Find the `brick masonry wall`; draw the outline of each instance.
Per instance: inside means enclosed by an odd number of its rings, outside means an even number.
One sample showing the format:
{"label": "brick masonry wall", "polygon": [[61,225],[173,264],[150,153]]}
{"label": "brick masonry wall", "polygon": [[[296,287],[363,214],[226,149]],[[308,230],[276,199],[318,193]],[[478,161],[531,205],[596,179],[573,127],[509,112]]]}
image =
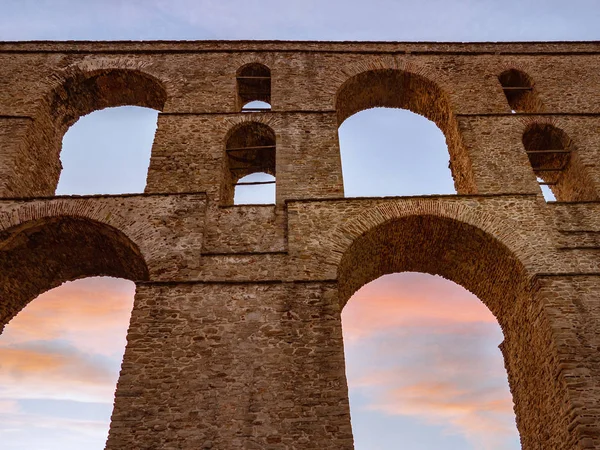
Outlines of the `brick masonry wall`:
{"label": "brick masonry wall", "polygon": [[[349,449],[353,448],[344,364],[340,312],[348,298],[363,284],[386,273],[409,270],[439,274],[473,291],[497,317],[506,338],[502,345],[523,449],[600,449],[600,372],[597,294],[600,281],[600,202],[596,200],[600,182],[600,43],[521,43],[499,44],[270,42],[62,42],[0,43],[0,329],[38,294],[63,282],[85,276],[109,275],[131,279],[138,284],[107,449]],[[404,107],[434,120],[446,133],[458,195],[344,199],[337,128],[350,112],[374,106]],[[63,134],[78,117],[94,110],[124,104],[152,107],[160,111],[144,195],[53,197],[61,166],[59,157]],[[246,121],[269,126],[276,138],[276,205],[224,205],[223,186],[228,132]],[[591,201],[544,202],[523,142],[523,133],[532,123],[551,124],[570,138],[569,184],[561,192],[586,191]],[[260,63],[271,69],[271,112],[244,113],[238,112],[235,72],[247,63]],[[512,114],[497,76],[508,68],[523,71],[532,79],[537,110]]]}

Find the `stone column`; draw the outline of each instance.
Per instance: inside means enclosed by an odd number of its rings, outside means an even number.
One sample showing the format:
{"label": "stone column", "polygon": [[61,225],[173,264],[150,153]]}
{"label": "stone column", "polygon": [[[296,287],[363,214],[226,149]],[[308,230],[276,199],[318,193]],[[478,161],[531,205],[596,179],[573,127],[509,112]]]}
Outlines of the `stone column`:
{"label": "stone column", "polygon": [[474,180],[478,194],[524,193],[541,195],[541,191],[536,182],[536,178],[522,143],[522,136],[525,126],[519,117],[513,115],[493,117],[495,116],[459,116],[459,123],[460,133],[471,160]]}
{"label": "stone column", "polygon": [[335,283],[272,283],[228,283],[140,284],[136,296],[107,447],[111,450],[127,448],[146,449],[349,449],[353,448],[346,383],[340,316]]}
{"label": "stone column", "polygon": [[[553,448],[562,449],[600,449],[600,362],[600,304],[597,299],[600,292],[600,275],[573,274],[544,277],[540,282],[539,294],[543,301],[545,313],[548,318],[552,330],[555,355],[553,359],[553,374],[560,392],[560,409],[553,412],[560,418],[565,438]],[[561,434],[548,431],[557,437]]]}
{"label": "stone column", "polygon": [[24,175],[21,161],[23,160],[26,155],[22,154],[22,147],[24,143],[26,132],[31,122],[30,118],[20,117],[0,116],[0,198],[27,196],[28,192],[25,186],[21,186]]}

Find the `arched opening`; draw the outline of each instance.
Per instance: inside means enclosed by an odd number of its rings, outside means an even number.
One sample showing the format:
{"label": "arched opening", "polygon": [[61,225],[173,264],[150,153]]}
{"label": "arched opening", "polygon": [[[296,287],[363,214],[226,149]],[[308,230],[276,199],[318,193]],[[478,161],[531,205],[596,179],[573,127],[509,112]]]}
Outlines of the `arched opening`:
{"label": "arched opening", "polygon": [[0,406],[0,431],[3,449],[48,449],[53,448],[103,450],[106,443],[119,371],[122,363],[135,289],[134,282],[112,278],[87,278],[65,284],[44,293],[34,300],[7,325],[0,339],[0,366],[1,404],[10,406],[4,409]]}
{"label": "arched opening", "polygon": [[376,448],[445,449],[483,448],[509,450],[520,449],[511,396],[499,346],[503,339],[503,334],[494,316],[476,297],[461,286],[437,276],[421,273],[406,272],[382,276],[359,289],[351,298],[342,313],[344,347],[355,450]]}
{"label": "arched opening", "polygon": [[128,106],[123,106],[95,111],[79,119],[65,134],[60,157],[62,168],[56,192],[57,195],[78,195],[140,193],[144,191],[152,146],[157,125],[158,111],[147,108]]}
{"label": "arched opening", "polygon": [[[239,110],[250,112],[256,112],[270,110],[271,98],[271,70],[265,65],[258,63],[251,63],[241,67],[236,73],[237,89],[237,105]],[[252,105],[251,102],[260,102],[262,103]]]}
{"label": "arched opening", "polygon": [[541,104],[534,90],[534,83],[530,76],[523,72],[516,69],[509,69],[500,74],[498,78],[509,105],[513,113],[520,112],[535,112],[541,110]]}
{"label": "arched opening", "polygon": [[342,123],[338,130],[343,173],[344,192],[347,197],[403,196],[437,194],[456,194],[454,183],[449,167],[449,156],[445,138],[440,129],[432,122],[424,117],[406,110],[390,108],[374,108],[354,114]]}
{"label": "arched opening", "polygon": [[[446,147],[449,154],[449,166],[456,192],[463,194],[476,192],[469,156],[462,143],[456,118],[447,95],[437,84],[420,75],[406,71],[390,69],[383,69],[364,72],[349,79],[340,88],[336,96],[336,109],[340,128],[348,118],[359,112],[374,108],[390,108],[403,109],[424,117],[435,124],[444,135]],[[394,166],[388,162],[391,155],[397,154],[398,140],[403,142],[403,158],[423,152],[422,142],[413,138],[409,141],[404,134],[398,132],[398,126],[390,125],[388,139],[378,144],[384,148],[374,153],[372,143],[375,132],[369,135],[370,141],[366,142],[361,153],[366,154],[371,161],[379,161],[382,168]],[[363,116],[367,121],[382,123],[387,122],[392,123],[393,112],[382,110],[365,112]],[[404,131],[411,130],[418,119],[410,114],[398,112],[394,118],[406,120]],[[426,139],[432,142],[441,140],[436,132],[431,133],[430,126]],[[430,163],[425,167],[420,167],[418,172],[424,177],[430,170]],[[448,164],[448,159],[438,161],[442,174]],[[442,186],[442,192],[433,192],[438,189],[429,189],[427,193],[447,193],[451,190]],[[340,134],[340,142],[346,146],[345,136]],[[345,161],[346,167],[355,165]],[[420,125],[429,123],[423,121]],[[439,142],[433,145],[440,146]],[[428,129],[426,124],[423,129]],[[379,137],[381,132],[377,130]]]}
{"label": "arched opening", "polygon": [[21,186],[19,190],[31,196],[49,196],[55,193],[62,167],[60,159],[63,138],[68,129],[81,117],[101,109],[123,106],[136,106],[161,111],[167,99],[167,93],[162,83],[155,78],[138,70],[124,69],[104,69],[89,72],[75,71],[65,76],[58,85],[42,102],[39,113],[32,124],[32,131],[27,140],[27,151],[30,156],[23,159],[19,182]]}
{"label": "arched opening", "polygon": [[[111,226],[81,217],[58,216],[25,222],[0,233],[0,333],[6,328],[7,336],[0,339],[0,352],[4,355],[0,370],[0,379],[14,382],[15,375],[25,377],[10,402],[13,406],[12,420],[16,422],[23,436],[28,414],[44,412],[49,423],[39,435],[30,435],[33,449],[37,439],[46,442],[55,439],[81,442],[80,448],[103,448],[106,438],[117,376],[125,344],[124,339],[133,300],[134,286],[131,281],[148,280],[148,269],[138,247],[121,232]],[[111,354],[90,355],[90,345],[105,345],[91,340],[99,338],[110,339]],[[20,398],[29,380],[37,387],[27,399]],[[35,427],[44,426],[38,413]],[[30,313],[26,307],[33,301]],[[92,279],[99,276],[115,278]],[[58,316],[62,312],[69,317]]]}
{"label": "arched opening", "polygon": [[32,300],[41,294],[65,282],[87,277],[108,276],[136,281],[148,279],[148,269],[138,247],[121,232],[108,225],[80,217],[58,216],[27,222],[0,233],[0,289],[2,301],[0,305],[0,326],[4,325]]}
{"label": "arched opening", "polygon": [[[557,405],[555,400],[560,397],[560,384],[556,382],[555,373],[547,367],[553,363],[553,345],[547,340],[549,325],[540,318],[539,307],[535,302],[531,280],[524,267],[509,248],[496,238],[479,228],[452,218],[424,213],[382,221],[356,237],[343,254],[338,267],[339,302],[342,309],[359,288],[387,274],[414,272],[440,276],[463,287],[480,299],[495,317],[502,330],[505,339],[500,347],[504,356],[511,391],[514,399],[514,409],[523,448],[535,448],[550,437],[538,425],[543,422],[545,430],[555,426]],[[369,223],[367,218],[360,223]]]}
{"label": "arched opening", "polygon": [[523,144],[534,172],[540,185],[549,189],[557,201],[578,201],[597,200],[598,197],[586,172],[585,166],[581,163],[575,145],[565,132],[550,124],[535,123],[528,126],[523,135]]}
{"label": "arched opening", "polygon": [[[273,192],[275,187],[276,165],[276,139],[275,132],[267,125],[257,122],[245,122],[232,130],[227,137],[225,148],[225,167],[221,195],[221,203],[225,205],[234,205],[234,196],[240,187],[246,191],[246,196],[252,189],[258,194],[268,186],[272,186]],[[249,180],[244,178],[257,173]],[[251,197],[257,195],[250,193]]]}

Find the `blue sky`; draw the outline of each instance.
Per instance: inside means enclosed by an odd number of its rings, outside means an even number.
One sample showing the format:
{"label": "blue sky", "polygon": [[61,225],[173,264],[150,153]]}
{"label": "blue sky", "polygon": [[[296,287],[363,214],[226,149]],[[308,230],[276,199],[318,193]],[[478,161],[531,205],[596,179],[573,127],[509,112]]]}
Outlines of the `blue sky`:
{"label": "blue sky", "polygon": [[[400,274],[381,278],[357,292],[342,313],[356,450],[431,449],[515,450],[519,448],[503,362],[498,347],[503,335],[489,311],[472,295],[451,282],[423,274]],[[424,0],[420,1],[289,1],[254,0],[238,1],[146,0],[142,1],[4,0],[0,20],[0,40],[256,39],[448,41],[599,40],[600,6],[593,0],[549,1]],[[133,283],[118,279],[89,279],[70,283],[42,295],[12,321],[0,339],[0,434],[3,449],[58,450],[103,449],[134,291]],[[347,196],[453,193],[444,136],[430,121],[406,111],[375,109],[350,117],[339,130]],[[96,112],[79,120],[66,134],[61,158],[65,167],[57,191],[62,194],[142,192],[157,113],[146,109],[125,107]]]}
{"label": "blue sky", "polygon": [[3,15],[0,19],[0,40],[58,39],[295,39],[318,40],[400,40],[495,41],[518,40],[598,40],[597,24],[600,14],[596,0],[528,0],[514,1],[478,0],[443,0],[405,1],[377,0],[364,1],[272,0],[105,0],[101,1],[63,0],[4,0]]}

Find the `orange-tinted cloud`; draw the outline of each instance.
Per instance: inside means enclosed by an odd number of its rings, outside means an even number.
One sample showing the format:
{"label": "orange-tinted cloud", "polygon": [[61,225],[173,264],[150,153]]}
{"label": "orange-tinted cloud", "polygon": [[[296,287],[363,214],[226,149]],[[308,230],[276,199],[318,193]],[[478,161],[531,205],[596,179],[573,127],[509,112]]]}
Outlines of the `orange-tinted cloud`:
{"label": "orange-tinted cloud", "polygon": [[8,400],[0,399],[0,415],[7,414],[15,414],[19,412],[19,409],[18,402],[14,400]]}
{"label": "orange-tinted cloud", "polygon": [[505,442],[514,438],[516,434],[512,404],[512,400],[508,391],[500,386],[488,388],[483,392],[477,389],[477,383],[473,384],[473,380],[466,380],[462,383],[427,380],[412,384],[397,386],[382,386],[368,408],[381,411],[391,415],[398,415],[416,417],[429,424],[440,425],[450,434],[461,434],[478,449],[501,450],[506,448]]}
{"label": "orange-tinted cloud", "polygon": [[117,374],[103,365],[75,352],[66,350],[60,351],[8,348],[0,348],[0,398],[10,399],[39,398],[67,399],[85,401],[111,402],[115,387]]}
{"label": "orange-tinted cloud", "polygon": [[[361,398],[368,398],[366,408],[394,415],[415,417],[426,423],[441,426],[449,433],[462,435],[478,449],[498,450],[507,448],[506,442],[515,442],[516,432],[512,402],[501,354],[497,347],[502,339],[502,334],[494,317],[477,298],[460,287],[440,278],[417,274],[403,274],[385,277],[365,287],[352,298],[343,313],[343,326],[346,354],[348,380],[351,394],[361,391]],[[353,411],[353,420],[357,420],[360,411]]]}
{"label": "orange-tinted cloud", "polygon": [[355,293],[346,306],[342,315],[345,339],[351,341],[387,330],[395,330],[400,331],[406,328],[432,328],[432,332],[443,332],[449,327],[460,325],[477,323],[488,324],[497,324],[496,319],[483,303],[475,296],[461,287],[440,277],[414,273],[385,276],[365,286]]}
{"label": "orange-tinted cloud", "polygon": [[9,399],[66,399],[82,401],[112,402],[118,373],[118,368],[125,346],[125,337],[133,301],[134,287],[132,283],[121,280],[106,278],[94,278],[65,284],[38,297],[9,323],[0,339],[0,398]]}
{"label": "orange-tinted cloud", "polygon": [[7,326],[0,340],[0,346],[16,345],[32,341],[44,341],[59,339],[68,341],[76,348],[84,352],[100,354],[109,356],[116,353],[121,353],[125,345],[125,330],[127,329],[132,308],[135,286],[129,281],[110,278],[93,278],[66,283],[41,295],[16,316]]}

